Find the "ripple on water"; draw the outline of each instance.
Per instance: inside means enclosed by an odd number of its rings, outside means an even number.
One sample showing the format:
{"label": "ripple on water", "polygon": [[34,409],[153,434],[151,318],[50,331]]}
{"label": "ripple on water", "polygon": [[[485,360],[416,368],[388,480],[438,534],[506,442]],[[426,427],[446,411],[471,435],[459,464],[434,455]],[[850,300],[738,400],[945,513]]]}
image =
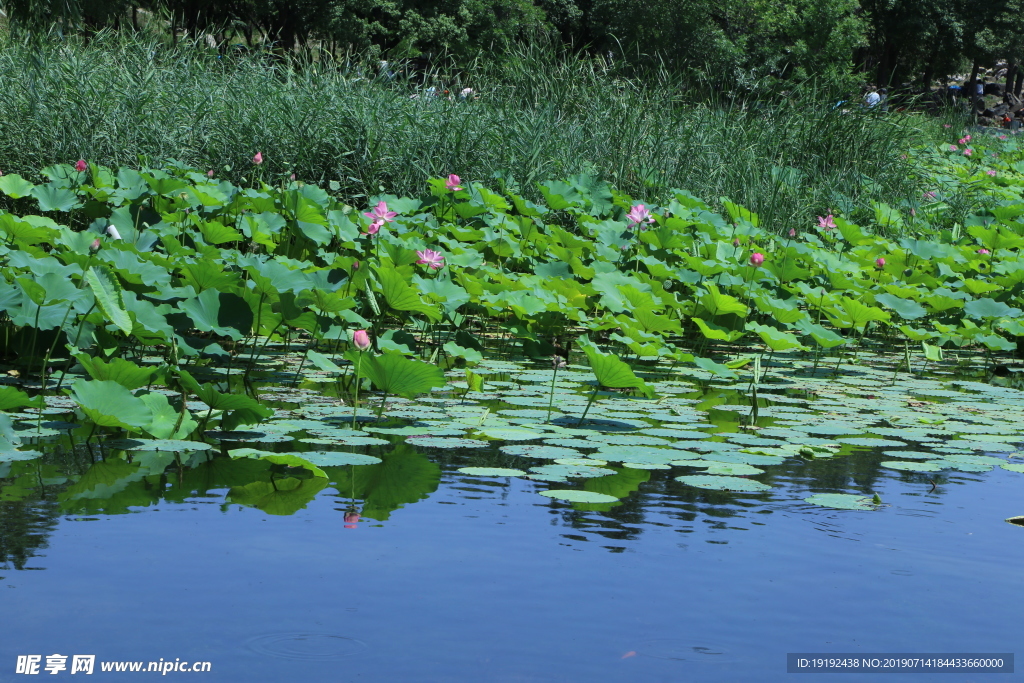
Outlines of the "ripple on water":
{"label": "ripple on water", "polygon": [[318,661],[343,658],[360,654],[367,648],[366,644],[356,639],[340,635],[316,633],[276,633],[254,637],[247,642],[248,649],[261,654],[291,659]]}

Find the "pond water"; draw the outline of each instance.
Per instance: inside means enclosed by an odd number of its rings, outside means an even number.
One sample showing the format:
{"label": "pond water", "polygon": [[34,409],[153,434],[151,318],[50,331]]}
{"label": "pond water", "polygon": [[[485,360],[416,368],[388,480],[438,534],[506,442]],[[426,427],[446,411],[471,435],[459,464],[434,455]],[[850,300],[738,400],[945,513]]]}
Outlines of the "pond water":
{"label": "pond water", "polygon": [[[940,374],[924,379],[845,365],[836,377],[795,362],[760,385],[758,414],[750,430],[750,389],[693,374],[685,380],[651,377],[661,400],[599,395],[580,431],[573,431],[588,397],[584,369],[569,366],[556,379],[554,426],[542,427],[552,370],[495,364],[480,393],[444,393],[416,402],[395,400],[380,424],[365,416],[363,442],[335,424],[344,410],[317,391],[315,371],[300,388],[273,392],[280,414],[248,444],[221,439],[215,450],[173,454],[153,449],[85,448],[58,425],[28,444],[46,453],[42,458],[0,463],[0,592],[5,610],[2,669],[10,674],[19,655],[92,654],[100,661],[209,661],[208,681],[774,681],[788,679],[786,653],[1013,653],[1023,605],[1019,574],[1024,562],[1024,529],[1003,520],[1024,513],[1019,427],[1024,393]],[[551,453],[523,448],[543,444],[513,430],[544,429],[551,448],[574,448],[607,465],[564,464],[613,470],[595,479],[535,470],[541,479],[460,472],[467,467],[533,468],[557,465]],[[239,444],[290,454],[332,448],[382,459],[377,464],[341,465],[322,453],[309,455],[321,474],[256,457],[227,456]],[[676,479],[716,471],[738,482],[761,482],[767,490],[743,492],[703,488],[717,481]],[[539,495],[548,489],[603,492],[616,502],[580,503]],[[826,493],[863,496],[836,501],[864,509],[829,508],[804,499]],[[958,675],[948,680],[1010,680],[1013,674]],[[475,448],[461,442],[481,431],[495,439]],[[397,433],[403,424],[426,428],[425,435]],[[129,674],[100,672],[95,680],[124,680]],[[829,681],[863,680],[859,674],[830,674]],[[872,674],[872,680],[907,680],[899,674]],[[672,465],[658,461],[659,450],[672,449]],[[308,421],[332,419],[333,426],[319,429]]]}

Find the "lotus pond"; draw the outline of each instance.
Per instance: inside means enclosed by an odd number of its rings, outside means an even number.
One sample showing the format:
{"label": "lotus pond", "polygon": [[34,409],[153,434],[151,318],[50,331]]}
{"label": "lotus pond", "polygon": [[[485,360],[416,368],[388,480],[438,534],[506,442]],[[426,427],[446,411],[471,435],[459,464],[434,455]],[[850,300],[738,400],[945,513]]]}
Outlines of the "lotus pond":
{"label": "lotus pond", "polygon": [[0,213],[5,384],[0,390],[0,594],[8,611],[5,654],[94,654],[103,661],[209,660],[216,680],[782,680],[788,652],[1013,652],[1022,529],[1003,520],[1022,514],[1024,400],[1011,354],[1021,333],[1022,157],[1014,143],[990,141],[995,157],[919,149],[937,188],[911,207],[878,206],[873,217],[828,214],[803,234],[773,234],[751,211],[724,201],[724,214],[680,190],[662,205],[643,205],[586,176],[540,185],[541,203],[506,188],[439,178],[425,198],[375,197],[359,210],[318,188],[288,179],[241,188],[180,165],[116,172],[90,164],[44,168],[45,182],[0,176],[11,210]]}

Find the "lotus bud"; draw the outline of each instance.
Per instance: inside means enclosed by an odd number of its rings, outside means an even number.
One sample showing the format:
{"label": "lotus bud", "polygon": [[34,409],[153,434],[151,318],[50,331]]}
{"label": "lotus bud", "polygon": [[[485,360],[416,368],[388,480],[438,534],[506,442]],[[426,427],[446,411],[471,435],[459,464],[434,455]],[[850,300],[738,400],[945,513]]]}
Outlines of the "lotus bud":
{"label": "lotus bud", "polygon": [[371,343],[367,331],[365,330],[358,330],[353,333],[353,343],[360,351],[364,351],[370,348]]}
{"label": "lotus bud", "polygon": [[90,251],[94,252],[98,251],[101,247],[101,240],[97,237],[90,246]]}
{"label": "lotus bud", "polygon": [[263,163],[263,158],[261,152],[258,152],[254,155],[253,159],[253,163],[257,165],[259,165]]}
{"label": "lotus bud", "polygon": [[883,257],[879,257],[875,262],[876,266],[880,269],[884,267],[886,262],[884,258]]}
{"label": "lotus bud", "polygon": [[795,228],[790,228],[788,232],[788,236],[791,238],[795,238],[796,236],[796,232]]}
{"label": "lotus bud", "polygon": [[76,171],[81,172],[85,172],[88,168],[88,164],[85,159],[80,159],[76,162],[75,167]]}
{"label": "lotus bud", "polygon": [[732,244],[733,244],[734,247],[738,247],[740,246],[740,242],[738,239],[734,239]]}
{"label": "lotus bud", "polygon": [[360,262],[357,260],[353,262],[352,266],[352,270],[354,271],[358,270],[360,266]]}
{"label": "lotus bud", "polygon": [[207,177],[209,178],[213,178],[214,176],[214,171],[211,169],[207,171]]}
{"label": "lotus bud", "polygon": [[754,252],[750,257],[749,261],[752,266],[760,266],[764,262],[765,258],[763,254],[759,252]]}

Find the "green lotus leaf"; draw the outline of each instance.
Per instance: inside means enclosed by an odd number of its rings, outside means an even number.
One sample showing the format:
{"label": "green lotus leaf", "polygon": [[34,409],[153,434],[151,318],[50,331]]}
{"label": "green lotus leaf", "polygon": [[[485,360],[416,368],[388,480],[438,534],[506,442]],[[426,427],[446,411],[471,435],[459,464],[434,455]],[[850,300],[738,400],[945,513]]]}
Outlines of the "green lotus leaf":
{"label": "green lotus leaf", "polygon": [[360,372],[371,381],[376,388],[389,394],[412,398],[418,394],[427,393],[434,387],[442,387],[446,384],[443,371],[435,365],[421,361],[409,359],[399,352],[387,352],[378,356],[351,350],[344,355],[349,361],[359,365]]}
{"label": "green lotus leaf", "polygon": [[43,407],[43,402],[41,397],[31,397],[21,390],[8,386],[0,386],[0,410],[7,411],[13,410],[24,407]]}
{"label": "green lotus leaf", "polygon": [[180,304],[183,311],[188,314],[196,329],[239,340],[250,333],[254,320],[252,310],[242,297],[233,293],[219,291],[213,288],[204,289],[196,298],[187,299]]}
{"label": "green lotus leaf", "polygon": [[143,400],[135,396],[127,389],[116,382],[109,380],[88,380],[80,379],[72,383],[70,395],[86,415],[98,426],[123,428],[129,431],[139,431],[150,424],[153,419],[153,413]]}
{"label": "green lotus leaf", "polygon": [[654,391],[641,379],[637,377],[629,366],[614,355],[601,353],[589,340],[583,338],[577,342],[584,350],[588,357],[592,369],[600,385],[613,388],[639,388],[647,398],[654,398]]}
{"label": "green lotus leaf", "polygon": [[132,321],[123,304],[121,286],[117,279],[110,270],[102,266],[93,266],[86,271],[85,278],[95,297],[97,306],[108,321],[112,323],[126,335],[131,335],[133,327]]}

